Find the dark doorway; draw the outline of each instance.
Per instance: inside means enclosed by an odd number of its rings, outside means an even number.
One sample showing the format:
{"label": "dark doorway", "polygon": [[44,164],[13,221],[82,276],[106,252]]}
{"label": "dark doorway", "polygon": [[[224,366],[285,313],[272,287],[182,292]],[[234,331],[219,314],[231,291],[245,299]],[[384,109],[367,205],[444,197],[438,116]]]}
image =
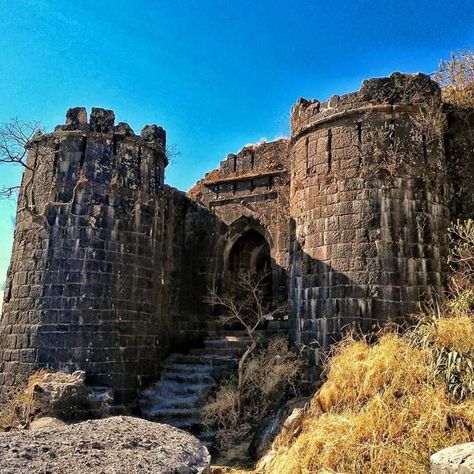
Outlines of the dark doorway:
{"label": "dark doorway", "polygon": [[230,281],[235,281],[240,271],[247,271],[253,274],[258,274],[265,273],[265,299],[271,300],[273,295],[272,288],[272,270],[270,252],[270,245],[264,236],[255,230],[252,229],[247,231],[241,236],[237,240],[231,248],[228,259],[228,266]]}

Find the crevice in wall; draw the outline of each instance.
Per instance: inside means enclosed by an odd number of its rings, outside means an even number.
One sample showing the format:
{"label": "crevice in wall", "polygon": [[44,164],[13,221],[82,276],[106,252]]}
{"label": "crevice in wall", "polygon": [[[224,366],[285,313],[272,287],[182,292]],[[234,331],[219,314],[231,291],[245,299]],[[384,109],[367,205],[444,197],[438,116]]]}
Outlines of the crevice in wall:
{"label": "crevice in wall", "polygon": [[113,156],[115,157],[117,155],[118,143],[118,139],[117,135],[114,135],[112,141]]}
{"label": "crevice in wall", "polygon": [[81,151],[80,149],[81,154],[80,159],[79,168],[82,169],[84,165],[86,152],[87,144],[87,138],[85,135],[83,138],[82,136],[81,147]]}
{"label": "crevice in wall", "polygon": [[309,138],[308,136],[305,140],[305,175],[307,176],[309,172]]}
{"label": "crevice in wall", "polygon": [[141,183],[141,169],[142,155],[142,151],[141,147],[138,147],[137,158],[137,185],[140,185]]}
{"label": "crevice in wall", "polygon": [[59,158],[59,155],[60,145],[58,141],[57,140],[54,146],[54,151],[53,170],[53,176],[56,176]]}
{"label": "crevice in wall", "polygon": [[426,136],[423,132],[422,137],[422,142],[423,156],[424,162],[427,166],[428,163],[427,144]]}
{"label": "crevice in wall", "polygon": [[327,147],[328,169],[328,172],[331,172],[332,164],[332,130],[328,128]]}

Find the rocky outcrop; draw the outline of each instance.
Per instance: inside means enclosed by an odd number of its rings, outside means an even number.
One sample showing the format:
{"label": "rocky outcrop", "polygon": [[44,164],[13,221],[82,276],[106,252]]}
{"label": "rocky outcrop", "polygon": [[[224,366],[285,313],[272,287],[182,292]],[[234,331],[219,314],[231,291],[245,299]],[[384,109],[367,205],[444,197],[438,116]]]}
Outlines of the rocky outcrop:
{"label": "rocky outcrop", "polygon": [[430,459],[431,465],[431,474],[470,474],[474,473],[474,443],[467,443],[446,448],[432,455]]}
{"label": "rocky outcrop", "polygon": [[206,448],[193,436],[176,428],[131,417],[112,417],[104,420],[88,421],[63,427],[33,431],[13,432],[0,434],[0,471],[4,474],[17,474],[27,472],[47,472],[52,474],[115,473],[203,474],[208,474],[210,470],[210,456]]}
{"label": "rocky outcrop", "polygon": [[[38,407],[38,411],[44,416],[49,416],[65,420],[72,420],[81,418],[81,414],[87,410],[89,405],[88,396],[88,392],[85,383],[85,372],[81,371],[77,371],[72,374],[59,372],[53,373],[45,373],[36,377],[36,381],[33,382],[31,388],[34,404]],[[35,375],[31,378],[35,381]]]}
{"label": "rocky outcrop", "polygon": [[253,460],[261,459],[265,454],[271,450],[274,441],[278,434],[291,428],[294,421],[302,412],[304,407],[310,400],[306,398],[301,398],[287,403],[275,413],[266,418],[261,425],[255,435],[249,447],[249,454]]}

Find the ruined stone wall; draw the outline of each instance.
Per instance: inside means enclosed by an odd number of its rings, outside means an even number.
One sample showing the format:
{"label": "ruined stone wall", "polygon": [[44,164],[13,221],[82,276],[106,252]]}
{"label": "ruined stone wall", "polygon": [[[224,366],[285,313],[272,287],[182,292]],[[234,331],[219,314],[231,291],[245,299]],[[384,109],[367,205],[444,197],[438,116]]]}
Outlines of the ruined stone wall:
{"label": "ruined stone wall", "polygon": [[403,315],[416,311],[421,300],[442,285],[447,245],[448,210],[446,200],[446,166],[441,131],[435,133],[424,127],[426,109],[440,111],[440,90],[427,76],[394,74],[390,78],[366,80],[359,92],[332,98],[324,103],[301,99],[292,109],[291,172],[291,215],[294,232],[291,254],[290,296],[293,308],[291,335],[295,343],[308,344],[315,340],[325,350],[332,341],[339,339],[346,328],[355,326],[367,332],[386,320],[400,320]]}
{"label": "ruined stone wall", "polygon": [[445,139],[447,154],[447,168],[450,184],[450,198],[449,202],[450,206],[451,218],[454,221],[458,219],[463,220],[474,218],[474,110],[470,109],[464,109],[450,105],[446,107],[448,119],[448,128]]}
{"label": "ruined stone wall", "polygon": [[25,171],[18,208],[13,252],[5,294],[3,314],[0,324],[0,390],[4,396],[33,370],[42,367],[68,371],[86,369],[89,384],[110,386],[115,389],[116,403],[128,403],[135,397],[136,389],[156,375],[158,370],[164,307],[160,306],[162,293],[164,212],[163,203],[163,176],[166,160],[164,151],[166,139],[164,130],[155,126],[146,126],[137,137],[128,125],[122,123],[115,126],[113,112],[94,108],[88,124],[85,109],[72,109],[68,112],[66,125],[57,127],[53,133],[37,136],[29,145],[28,165],[36,171]]}
{"label": "ruined stone wall", "polygon": [[270,245],[274,288],[273,294],[280,299],[287,299],[287,275],[290,232],[289,223],[289,200],[288,139],[281,140],[244,147],[238,154],[231,154],[221,163],[219,168],[206,174],[205,178],[197,183],[188,193],[190,197],[210,209],[217,219],[226,225],[220,229],[221,234],[214,252],[215,257],[214,284],[218,286],[222,284],[227,268],[226,259],[233,243],[249,229],[255,229],[263,235]]}
{"label": "ruined stone wall", "polygon": [[163,248],[164,261],[163,288],[163,307],[167,308],[163,319],[166,323],[169,345],[175,351],[184,350],[201,342],[208,330],[212,328],[212,313],[204,299],[213,283],[215,263],[214,250],[218,239],[225,231],[226,226],[207,208],[191,199],[184,193],[166,185],[165,190],[165,210]]}
{"label": "ruined stone wall", "polygon": [[[31,371],[43,366],[65,371],[86,370],[89,384],[113,387],[117,404],[133,402],[138,388],[157,378],[162,357],[171,349],[180,350],[196,344],[214,325],[215,314],[203,301],[210,287],[223,290],[230,281],[230,255],[243,237],[253,235],[246,244],[256,246],[252,258],[270,258],[274,299],[291,302],[291,338],[297,345],[315,342],[325,350],[350,326],[368,332],[386,320],[399,320],[418,309],[419,302],[443,284],[447,252],[448,193],[453,217],[465,217],[471,213],[472,142],[465,141],[466,124],[451,108],[448,112],[448,134],[438,86],[426,76],[393,74],[390,78],[366,80],[359,92],[332,98],[324,103],[302,99],[292,108],[292,138],[249,146],[229,156],[186,194],[163,185],[166,138],[163,128],[147,125],[138,137],[127,124],[114,125],[113,112],[93,108],[89,123],[84,109],[70,109],[66,122],[52,133],[35,137],[29,145],[29,169],[25,172],[18,206],[14,245],[0,324],[0,398],[17,386]],[[311,353],[318,363],[319,349]]]}

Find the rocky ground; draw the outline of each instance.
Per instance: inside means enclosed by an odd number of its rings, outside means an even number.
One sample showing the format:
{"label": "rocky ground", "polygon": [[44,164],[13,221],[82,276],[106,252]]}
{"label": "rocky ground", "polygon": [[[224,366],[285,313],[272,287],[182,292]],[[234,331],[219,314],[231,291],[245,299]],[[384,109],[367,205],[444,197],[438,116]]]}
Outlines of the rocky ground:
{"label": "rocky ground", "polygon": [[61,427],[35,430],[4,433],[0,433],[0,473],[5,474],[17,474],[31,472],[58,474],[131,474],[138,473],[171,474],[205,474],[209,473],[210,457],[208,451],[195,437],[181,430],[165,425],[150,422],[137,418],[120,416],[99,420],[89,421]]}

